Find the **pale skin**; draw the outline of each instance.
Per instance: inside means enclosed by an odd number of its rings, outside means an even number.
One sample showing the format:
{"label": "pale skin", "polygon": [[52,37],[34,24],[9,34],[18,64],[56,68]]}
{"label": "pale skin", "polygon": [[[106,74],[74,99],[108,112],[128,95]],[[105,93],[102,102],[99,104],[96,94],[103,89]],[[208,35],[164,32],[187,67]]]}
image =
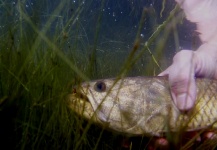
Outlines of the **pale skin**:
{"label": "pale skin", "polygon": [[174,56],[172,65],[165,70],[158,75],[162,76],[168,75],[170,84],[172,97],[177,108],[183,111],[187,111],[193,108],[197,95],[196,90],[195,77],[205,77],[215,79],[217,79],[217,13],[216,9],[217,5],[217,0],[175,0],[180,6],[183,10],[185,14],[187,19],[197,25],[197,31],[202,42],[202,44],[196,51],[186,50],[182,50]]}
{"label": "pale skin", "polygon": [[[204,77],[208,78],[217,79],[217,10],[216,12],[217,1],[213,0],[175,0],[181,7],[185,13],[188,20],[189,20],[197,25],[197,30],[199,34],[202,44],[196,51],[188,50],[182,50],[174,56],[172,65],[167,68],[166,70],[159,74],[159,76],[168,76],[171,89],[171,94],[174,102],[178,109],[182,112],[187,112],[193,109],[197,95],[196,88],[195,77]],[[199,142],[202,139],[211,139],[217,135],[212,132],[206,132],[203,136],[198,138]],[[155,141],[155,144],[165,147],[169,146],[167,140],[163,138],[160,138]]]}
{"label": "pale skin", "polygon": [[168,75],[171,89],[171,92],[174,102],[178,108],[182,111],[187,111],[193,108],[196,98],[197,93],[196,92],[196,88],[195,77],[205,77],[210,78],[217,79],[217,46],[214,45],[209,43],[204,43],[195,51],[187,50],[183,50],[179,52],[174,56],[172,65],[166,69],[166,70],[158,75],[163,76]]}
{"label": "pale skin", "polygon": [[[163,76],[167,75],[169,77],[169,81],[171,89],[171,94],[174,102],[178,109],[183,112],[187,112],[193,109],[197,94],[196,92],[196,88],[195,77],[204,77],[208,78],[217,79],[217,46],[214,45],[209,43],[203,43],[196,51],[186,50],[182,50],[179,52],[174,56],[172,65],[167,68],[167,69],[158,75]],[[202,135],[202,137],[198,137],[197,141],[208,140],[216,139],[216,134],[212,132],[207,132]],[[155,145],[157,145],[157,147],[162,147],[167,149],[168,145],[168,141],[164,138],[159,138],[155,140]],[[192,133],[195,134],[197,133]]]}

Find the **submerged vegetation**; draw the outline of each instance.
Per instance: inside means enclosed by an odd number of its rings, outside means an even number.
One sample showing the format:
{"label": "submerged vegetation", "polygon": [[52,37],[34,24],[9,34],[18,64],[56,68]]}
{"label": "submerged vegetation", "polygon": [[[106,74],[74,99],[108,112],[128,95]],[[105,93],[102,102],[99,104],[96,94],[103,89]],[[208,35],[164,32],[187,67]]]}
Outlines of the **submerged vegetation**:
{"label": "submerged vegetation", "polygon": [[[108,149],[121,148],[121,135],[115,134],[88,123],[69,110],[65,102],[66,96],[71,92],[73,86],[83,81],[100,78],[132,76],[139,75],[155,75],[159,73],[162,67],[166,67],[171,61],[166,59],[175,53],[170,50],[178,50],[180,43],[178,32],[180,20],[182,20],[182,14],[175,4],[171,5],[162,2],[155,6],[154,2],[146,2],[130,0],[128,1],[122,0],[117,2],[116,0],[74,0],[76,1],[68,0],[63,1],[53,0],[40,1],[32,0],[20,0],[16,1],[8,0],[2,0],[0,3],[0,74],[0,115],[1,121],[0,126],[1,146],[10,149]],[[142,149],[146,147],[141,143],[145,138],[133,141]],[[135,148],[132,142],[130,147]],[[140,6],[144,3],[144,7]]]}

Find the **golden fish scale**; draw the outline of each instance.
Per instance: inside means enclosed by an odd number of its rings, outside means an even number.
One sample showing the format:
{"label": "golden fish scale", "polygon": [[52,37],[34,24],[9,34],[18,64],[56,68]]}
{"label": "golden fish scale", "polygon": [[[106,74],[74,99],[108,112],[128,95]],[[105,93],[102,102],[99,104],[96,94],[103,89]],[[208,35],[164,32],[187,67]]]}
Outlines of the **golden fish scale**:
{"label": "golden fish scale", "polygon": [[182,127],[184,127],[188,130],[192,130],[191,131],[199,129],[208,128],[215,128],[217,127],[217,123],[215,123],[217,119],[217,84],[216,80],[201,79],[197,79],[197,88],[198,86],[197,95],[197,100],[195,106],[193,110],[187,114],[181,114],[178,118],[177,123],[180,125],[178,126],[183,125]]}

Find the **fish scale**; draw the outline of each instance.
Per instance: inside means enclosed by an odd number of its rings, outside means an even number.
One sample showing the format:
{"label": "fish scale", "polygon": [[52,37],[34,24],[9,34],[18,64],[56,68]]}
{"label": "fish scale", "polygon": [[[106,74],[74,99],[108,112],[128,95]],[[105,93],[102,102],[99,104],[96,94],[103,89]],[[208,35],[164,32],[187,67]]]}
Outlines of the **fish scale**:
{"label": "fish scale", "polygon": [[[184,114],[177,109],[172,100],[168,81],[168,77],[127,77],[118,80],[114,78],[112,79],[102,79],[83,83],[77,88],[75,93],[69,95],[69,107],[80,115],[101,125],[114,131],[129,135],[152,135],[158,136],[168,131],[177,132],[180,130],[193,131],[204,129],[217,129],[217,80],[198,78],[196,79],[197,89],[197,99],[194,108],[189,112]],[[82,93],[83,97],[79,97]]]}

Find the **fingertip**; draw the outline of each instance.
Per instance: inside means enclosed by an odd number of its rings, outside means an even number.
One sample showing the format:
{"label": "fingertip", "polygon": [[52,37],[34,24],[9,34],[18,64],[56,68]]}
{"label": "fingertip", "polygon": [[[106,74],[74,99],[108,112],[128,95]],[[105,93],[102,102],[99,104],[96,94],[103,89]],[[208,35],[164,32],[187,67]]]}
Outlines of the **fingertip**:
{"label": "fingertip", "polygon": [[195,78],[187,78],[185,79],[177,81],[179,82],[174,82],[172,85],[171,92],[173,100],[175,104],[180,111],[187,112],[193,108],[196,100],[196,98],[197,92],[196,87],[197,89],[196,84]]}
{"label": "fingertip", "polygon": [[204,133],[203,134],[202,136],[203,140],[217,140],[217,134],[213,132],[209,131],[208,131]]}
{"label": "fingertip", "polygon": [[168,74],[168,72],[166,70],[164,71],[157,75],[160,76],[167,76]]}
{"label": "fingertip", "polygon": [[161,73],[156,76],[165,76],[163,75],[165,74]]}
{"label": "fingertip", "polygon": [[184,112],[187,111],[188,111],[193,108],[194,104],[194,101],[196,100],[192,99],[190,95],[186,93],[182,93],[178,95],[177,94],[175,101],[174,101],[179,110]]}
{"label": "fingertip", "polygon": [[207,131],[202,134],[202,139],[203,145],[206,145],[206,149],[215,149],[216,147],[217,134],[215,132],[209,131]]}
{"label": "fingertip", "polygon": [[169,75],[169,71],[171,67],[169,67],[163,71],[159,74],[157,75],[160,76],[168,76]]}
{"label": "fingertip", "polygon": [[165,138],[158,138],[155,142],[155,148],[162,149],[168,149],[169,147],[169,143],[167,139]]}

